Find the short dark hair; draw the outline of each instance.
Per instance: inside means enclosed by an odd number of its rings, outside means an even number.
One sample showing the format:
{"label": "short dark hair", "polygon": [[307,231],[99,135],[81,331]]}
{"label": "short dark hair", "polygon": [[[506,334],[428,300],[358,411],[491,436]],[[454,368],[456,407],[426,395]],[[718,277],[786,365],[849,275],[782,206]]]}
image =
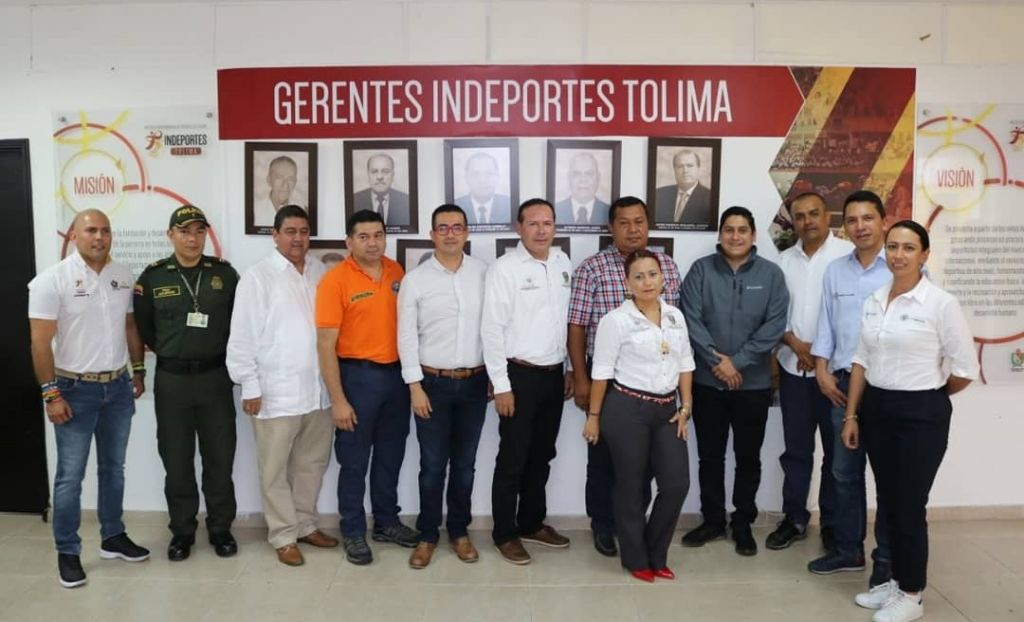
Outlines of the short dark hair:
{"label": "short dark hair", "polygon": [[447,203],[439,206],[433,211],[431,218],[431,228],[434,228],[436,221],[438,215],[444,213],[457,213],[462,214],[463,224],[467,224],[468,220],[465,211],[460,207],[456,205]]}
{"label": "short dark hair", "polygon": [[721,214],[719,222],[719,230],[723,227],[727,219],[733,216],[741,216],[746,220],[752,232],[756,232],[756,228],[753,215],[749,209],[741,206],[731,206]]}
{"label": "short dark hair", "polygon": [[517,222],[522,223],[523,219],[523,212],[527,209],[534,206],[541,205],[547,206],[551,210],[553,219],[555,218],[555,210],[551,203],[545,199],[541,198],[532,198],[525,201],[519,206],[517,214]]}
{"label": "short dark hair", "polygon": [[381,214],[367,209],[363,209],[355,212],[348,219],[346,225],[346,236],[350,237],[354,232],[357,224],[364,223],[369,223],[376,222],[381,224],[382,228],[385,228],[385,224]]}
{"label": "short dark hair", "polygon": [[809,198],[815,198],[823,205],[827,207],[827,202],[823,196],[817,192],[813,191],[806,191],[797,195],[788,201],[788,207],[791,213],[792,211],[792,206],[797,202]]}
{"label": "short dark hair", "polygon": [[929,235],[926,229],[916,221],[905,219],[893,224],[886,233],[886,240],[894,229],[901,228],[907,229],[915,233],[919,238],[922,247],[922,251],[927,251],[930,247]]}
{"label": "short dark hair", "polygon": [[309,224],[310,219],[306,210],[300,206],[292,204],[287,204],[278,209],[275,215],[273,226],[274,231],[280,231],[285,219],[290,218],[302,218]]}
{"label": "short dark hair", "polygon": [[847,208],[850,204],[860,202],[869,203],[873,205],[881,218],[884,220],[886,217],[886,213],[884,205],[880,197],[872,191],[866,190],[859,190],[846,197],[843,207],[843,219],[845,220]]}
{"label": "short dark hair", "polygon": [[627,256],[625,260],[625,273],[628,277],[631,267],[635,262],[641,259],[653,259],[658,266],[659,271],[661,270],[661,266],[657,256],[652,252],[646,249],[638,249]]}
{"label": "short dark hair", "polygon": [[637,197],[629,195],[618,198],[610,205],[608,213],[608,222],[610,223],[614,222],[617,210],[637,205],[642,206],[646,215],[647,207],[644,201]]}

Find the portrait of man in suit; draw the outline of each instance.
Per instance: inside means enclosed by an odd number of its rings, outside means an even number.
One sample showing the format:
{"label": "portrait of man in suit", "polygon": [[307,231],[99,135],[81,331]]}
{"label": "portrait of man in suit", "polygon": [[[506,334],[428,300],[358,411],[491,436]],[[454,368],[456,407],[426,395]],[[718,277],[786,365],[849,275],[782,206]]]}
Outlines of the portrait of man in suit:
{"label": "portrait of man in suit", "polygon": [[366,172],[369,187],[353,194],[353,211],[368,210],[381,214],[387,226],[409,225],[409,195],[393,188],[395,172],[395,163],[393,158],[385,153],[373,154],[367,161]]}
{"label": "portrait of man in suit", "polygon": [[512,222],[511,196],[497,192],[501,176],[498,160],[491,154],[485,151],[476,151],[467,158],[465,164],[465,184],[468,189],[467,193],[454,199],[454,203],[465,211],[469,225],[507,224]]}
{"label": "portrait of man in suit", "polygon": [[676,184],[657,187],[655,202],[655,223],[661,223],[678,225],[682,228],[713,231],[717,217],[717,205],[713,205],[711,189],[701,182],[703,162],[698,150],[687,148],[676,151],[672,158],[672,166]]}
{"label": "portrait of man in suit", "polygon": [[346,198],[345,211],[346,219],[359,210],[367,210],[380,214],[384,221],[386,233],[418,233],[416,158],[416,141],[346,141],[344,145]]}
{"label": "portrait of man in suit", "polygon": [[[598,159],[590,151],[582,151],[572,156],[568,164],[566,185],[563,191],[568,190],[569,196],[555,202],[556,226],[574,225],[607,225],[610,204],[597,196],[602,178]],[[556,192],[560,189],[556,185]]]}

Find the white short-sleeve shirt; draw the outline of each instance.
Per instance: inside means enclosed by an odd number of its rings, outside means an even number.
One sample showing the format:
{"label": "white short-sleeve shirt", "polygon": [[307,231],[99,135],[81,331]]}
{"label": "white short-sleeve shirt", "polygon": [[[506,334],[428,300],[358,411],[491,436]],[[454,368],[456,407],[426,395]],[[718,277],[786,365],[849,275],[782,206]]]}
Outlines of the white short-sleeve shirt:
{"label": "white short-sleeve shirt", "polygon": [[129,268],[111,259],[99,273],[88,267],[77,252],[72,252],[68,257],[37,275],[29,284],[29,306],[28,315],[30,319],[56,320],[54,364],[57,368],[76,373],[112,371],[124,366],[128,360],[126,332],[126,315],[132,313],[133,277]]}
{"label": "white short-sleeve shirt", "polygon": [[632,300],[626,300],[623,304],[606,314],[599,322],[595,342],[592,372],[593,380],[615,380],[626,387],[655,394],[673,393],[678,387],[680,373],[694,371],[695,365],[684,317],[680,310],[661,300],[661,326],[655,325],[636,307]]}
{"label": "white short-sleeve shirt", "polygon": [[869,296],[864,302],[859,344],[852,361],[865,368],[865,378],[870,385],[881,389],[911,391],[931,390],[944,386],[950,374],[967,379],[978,379],[980,368],[971,332],[957,300],[923,276],[914,288],[887,303],[892,284],[885,285]]}

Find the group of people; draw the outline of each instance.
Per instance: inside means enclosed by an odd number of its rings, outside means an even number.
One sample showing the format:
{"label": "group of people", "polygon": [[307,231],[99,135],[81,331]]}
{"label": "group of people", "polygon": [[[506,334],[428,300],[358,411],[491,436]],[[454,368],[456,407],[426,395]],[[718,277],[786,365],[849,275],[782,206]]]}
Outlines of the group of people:
{"label": "group of people", "polygon": [[[319,530],[316,504],[332,448],[340,467],[337,485],[342,547],[351,564],[372,563],[370,540],[411,548],[410,568],[427,568],[439,543],[442,520],[453,552],[464,563],[480,559],[468,532],[477,448],[489,400],[495,402],[500,440],[491,483],[492,541],[502,558],[517,565],[532,562],[526,543],[564,549],[571,542],[547,523],[546,487],[566,399],[587,413],[582,435],[588,444],[586,503],[595,548],[644,582],[675,578],[666,556],[689,487],[688,424],[692,415],[697,444],[702,522],[681,539],[690,548],[730,535],[740,555],[755,555],[759,547],[751,532],[761,474],[760,454],[773,388],[772,357],[777,357],[786,452],[781,456],[785,518],[765,541],[768,549],[782,549],[806,536],[816,430],[825,448],[819,498],[824,556],[808,565],[817,574],[865,569],[865,449],[877,481],[876,547],[869,591],[857,596],[856,604],[876,610],[875,622],[920,618],[927,560],[925,504],[947,442],[951,409],[948,397],[978,376],[971,334],[955,299],[927,280],[928,233],[911,220],[886,227],[883,202],[869,191],[850,194],[842,211],[847,242],[832,234],[825,201],[812,191],[794,198],[790,209],[799,242],[775,263],[757,255],[755,217],[743,206],[721,212],[716,252],[695,261],[682,278],[672,257],[648,249],[648,209],[639,197],[620,197],[607,208],[612,244],[575,268],[554,243],[556,208],[544,199],[529,199],[517,209],[518,246],[489,265],[465,253],[470,217],[459,205],[443,204],[431,214],[432,257],[407,273],[386,255],[386,223],[379,212],[358,210],[345,223],[349,256],[329,270],[309,254],[310,218],[300,206],[283,205],[274,218],[274,250],[240,277],[226,261],[203,254],[208,223],[198,207],[175,209],[167,231],[175,253],[150,265],[134,283],[129,271],[110,258],[111,224],[100,210],[79,212],[70,232],[77,251],[29,283],[34,365],[58,443],[53,519],[60,580],[67,588],[82,584],[79,499],[91,438],[97,438],[101,556],[141,562],[150,552],[130,540],[121,519],[125,451],[135,399],[145,391],[144,344],[156,353],[155,406],[170,523],[169,560],[185,560],[195,542],[199,496],[193,465],[198,438],[208,538],[218,556],[233,556],[235,413],[233,384],[241,385],[241,408],[252,421],[268,539],[282,564],[302,565],[301,545],[337,547],[339,540]],[[419,445],[419,515],[414,529],[400,522],[397,487],[412,417]],[[726,513],[725,458],[731,431],[736,464],[731,517]],[[368,478],[373,525],[369,530],[364,503]]]}

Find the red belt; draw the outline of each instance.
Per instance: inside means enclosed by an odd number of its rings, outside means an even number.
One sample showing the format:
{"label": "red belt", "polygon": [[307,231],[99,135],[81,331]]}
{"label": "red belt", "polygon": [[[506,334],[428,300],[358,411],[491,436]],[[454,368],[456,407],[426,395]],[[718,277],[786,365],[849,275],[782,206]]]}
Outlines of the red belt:
{"label": "red belt", "polygon": [[628,388],[614,381],[612,383],[613,388],[625,395],[639,399],[661,405],[671,404],[675,403],[676,396],[674,391],[666,394],[655,394]]}

